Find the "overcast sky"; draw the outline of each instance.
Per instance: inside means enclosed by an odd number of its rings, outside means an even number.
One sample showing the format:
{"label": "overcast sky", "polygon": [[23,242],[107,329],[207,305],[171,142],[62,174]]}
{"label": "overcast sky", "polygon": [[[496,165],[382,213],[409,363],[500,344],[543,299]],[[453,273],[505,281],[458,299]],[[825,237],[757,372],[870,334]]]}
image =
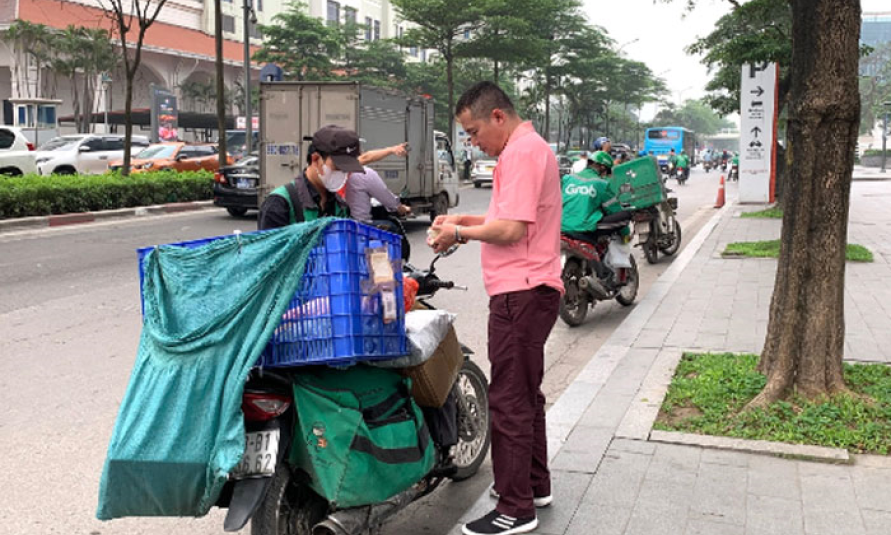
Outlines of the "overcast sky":
{"label": "overcast sky", "polygon": [[[714,27],[717,20],[728,11],[729,3],[725,0],[700,0],[695,10],[689,13],[684,10],[685,0],[676,0],[670,4],[648,0],[620,0],[616,2],[606,2],[602,0],[583,0],[584,8],[590,22],[605,28],[627,58],[645,62],[652,71],[665,80],[671,93],[669,99],[676,103],[686,99],[702,97],[705,93],[704,88],[709,78],[706,67],[700,63],[700,57],[687,55],[684,49],[698,37],[707,35]],[[891,0],[860,0],[863,12],[891,11]],[[653,116],[657,110],[655,104],[644,105],[643,119],[647,120]]]}

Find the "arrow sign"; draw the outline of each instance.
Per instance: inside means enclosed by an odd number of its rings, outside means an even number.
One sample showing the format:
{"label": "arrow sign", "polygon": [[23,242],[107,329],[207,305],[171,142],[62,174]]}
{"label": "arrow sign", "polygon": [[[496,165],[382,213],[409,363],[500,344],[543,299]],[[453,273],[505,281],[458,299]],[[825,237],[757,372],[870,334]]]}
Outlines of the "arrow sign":
{"label": "arrow sign", "polygon": [[750,131],[754,134],[755,139],[756,138],[758,138],[759,134],[763,131],[757,126]]}
{"label": "arrow sign", "polygon": [[757,97],[761,97],[764,93],[764,89],[760,86],[759,85],[756,89],[751,91],[750,93],[756,95]]}

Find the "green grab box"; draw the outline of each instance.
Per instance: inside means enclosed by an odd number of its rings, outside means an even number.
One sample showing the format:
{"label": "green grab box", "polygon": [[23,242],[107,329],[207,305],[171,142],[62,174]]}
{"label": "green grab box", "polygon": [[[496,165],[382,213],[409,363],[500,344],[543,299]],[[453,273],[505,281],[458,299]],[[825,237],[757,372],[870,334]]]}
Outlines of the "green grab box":
{"label": "green grab box", "polygon": [[625,210],[638,210],[647,208],[664,201],[664,192],[659,165],[654,157],[646,156],[614,167],[612,176],[610,180],[613,190],[617,192],[617,198]]}

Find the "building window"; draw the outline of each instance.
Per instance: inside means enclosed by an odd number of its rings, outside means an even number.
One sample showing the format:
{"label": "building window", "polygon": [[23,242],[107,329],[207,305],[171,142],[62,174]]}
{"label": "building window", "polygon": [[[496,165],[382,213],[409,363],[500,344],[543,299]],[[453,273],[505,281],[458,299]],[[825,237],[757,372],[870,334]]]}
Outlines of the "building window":
{"label": "building window", "polygon": [[263,10],[263,0],[255,0],[255,2],[256,10],[262,12]]}
{"label": "building window", "polygon": [[426,62],[427,60],[427,51],[426,49],[422,49],[421,52],[421,60],[422,62]]}
{"label": "building window", "polygon": [[416,47],[410,47],[410,48],[409,52],[411,56],[417,58],[418,56],[418,48]]}
{"label": "building window", "polygon": [[222,24],[223,32],[231,33],[235,33],[235,18],[232,16],[224,15],[222,19]]}
{"label": "building window", "polygon": [[381,24],[379,20],[375,20],[374,23],[374,40],[380,40],[381,36]]}
{"label": "building window", "polygon": [[327,22],[328,26],[335,26],[339,25],[340,21],[340,4],[332,0],[328,0],[327,5]]}
{"label": "building window", "polygon": [[344,7],[344,23],[355,25],[357,22],[357,9],[350,7]]}
{"label": "building window", "polygon": [[373,22],[370,17],[365,17],[365,41],[372,41],[372,31]]}
{"label": "building window", "polygon": [[249,28],[250,30],[250,38],[260,40],[262,40],[263,36],[257,24],[250,24]]}

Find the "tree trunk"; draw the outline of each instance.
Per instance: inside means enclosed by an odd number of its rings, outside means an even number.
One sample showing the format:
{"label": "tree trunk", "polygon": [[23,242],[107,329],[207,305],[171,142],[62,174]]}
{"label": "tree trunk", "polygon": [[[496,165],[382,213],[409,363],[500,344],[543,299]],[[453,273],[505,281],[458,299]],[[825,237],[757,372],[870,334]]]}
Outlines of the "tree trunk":
{"label": "tree trunk", "polygon": [[124,114],[125,128],[123,165],[121,171],[122,176],[130,176],[131,148],[131,144],[133,127],[132,122],[132,101],[133,83],[135,76],[136,67],[131,71],[126,69],[125,103],[124,104],[125,110]]}
{"label": "tree trunk", "polygon": [[[545,79],[545,93],[544,97],[545,101],[545,109],[543,131],[541,134],[548,143],[550,140],[550,106],[551,84],[551,77],[549,72],[546,72]],[[546,71],[550,69],[546,67]]]}
{"label": "tree trunk", "polygon": [[455,131],[454,130],[455,121],[454,116],[455,115],[454,86],[453,70],[454,66],[454,56],[453,58],[451,43],[448,43],[445,57],[447,64],[447,80],[449,120],[448,129],[448,138],[450,142],[454,140]]}
{"label": "tree trunk", "polygon": [[842,0],[790,0],[793,14],[793,47],[788,134],[794,153],[788,176],[780,253],[764,351],[757,368],[767,376],[767,385],[748,407],[762,407],[794,391],[811,398],[848,391],[843,380],[845,252],[853,161],[859,121],[858,54],[861,17],[860,1]]}
{"label": "tree trunk", "polygon": [[494,82],[498,85],[500,81],[499,70],[499,61],[495,59],[494,64]]}
{"label": "tree trunk", "polygon": [[221,6],[222,0],[214,0],[215,18],[215,61],[216,91],[217,95],[216,102],[216,107],[218,130],[219,154],[219,168],[224,167],[227,163],[226,128],[226,113],[224,79],[223,54],[222,21],[222,11]]}

